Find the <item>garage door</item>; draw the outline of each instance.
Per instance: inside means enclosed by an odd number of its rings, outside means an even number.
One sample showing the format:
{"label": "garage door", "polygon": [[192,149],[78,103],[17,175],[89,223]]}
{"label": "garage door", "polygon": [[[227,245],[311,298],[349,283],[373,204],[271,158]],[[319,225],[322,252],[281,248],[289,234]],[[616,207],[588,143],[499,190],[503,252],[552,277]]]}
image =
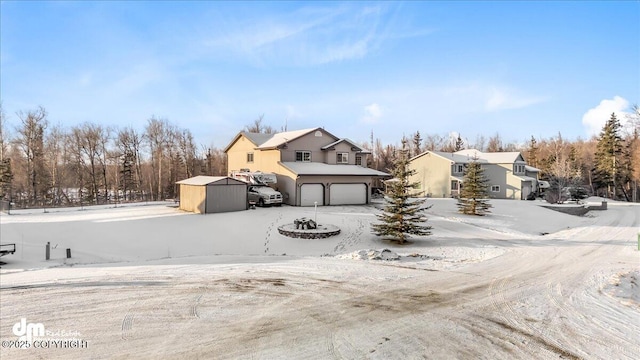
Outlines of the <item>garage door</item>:
{"label": "garage door", "polygon": [[366,204],[367,200],[367,189],[365,184],[332,184],[330,188],[330,205],[345,205],[362,204]]}
{"label": "garage door", "polygon": [[301,197],[300,206],[314,206],[314,202],[317,202],[318,205],[324,205],[324,189],[323,185],[319,184],[303,184],[301,187]]}

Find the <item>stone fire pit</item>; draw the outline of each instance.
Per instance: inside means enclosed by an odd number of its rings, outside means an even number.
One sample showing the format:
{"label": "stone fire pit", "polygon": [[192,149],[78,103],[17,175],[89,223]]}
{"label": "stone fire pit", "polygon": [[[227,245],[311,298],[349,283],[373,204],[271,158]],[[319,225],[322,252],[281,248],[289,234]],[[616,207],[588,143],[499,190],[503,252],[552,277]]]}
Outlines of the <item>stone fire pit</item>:
{"label": "stone fire pit", "polygon": [[278,227],[279,233],[285,236],[296,238],[311,239],[317,239],[330,237],[340,233],[340,229],[334,225],[318,224],[312,219],[304,218],[294,219],[292,224],[285,224]]}

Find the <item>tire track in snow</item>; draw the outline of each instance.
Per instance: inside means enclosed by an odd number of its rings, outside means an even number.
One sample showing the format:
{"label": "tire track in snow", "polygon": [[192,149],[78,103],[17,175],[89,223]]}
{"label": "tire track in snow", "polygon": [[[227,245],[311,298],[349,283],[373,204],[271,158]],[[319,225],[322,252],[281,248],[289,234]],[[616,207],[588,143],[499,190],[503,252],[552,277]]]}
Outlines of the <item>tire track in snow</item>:
{"label": "tire track in snow", "polygon": [[123,340],[127,340],[131,337],[129,335],[133,327],[134,315],[135,314],[127,313],[124,317],[122,322],[121,329],[121,337]]}
{"label": "tire track in snow", "polygon": [[[547,348],[559,353],[564,356],[570,355],[574,358],[580,358],[563,348],[565,347],[555,339],[550,337],[527,322],[521,314],[515,310],[513,303],[517,301],[521,303],[528,297],[523,291],[517,290],[513,287],[509,285],[511,277],[507,277],[496,283],[494,280],[490,286],[491,302],[502,321],[498,321],[490,319],[487,319],[507,329],[508,328],[514,329],[518,333],[536,340],[535,342],[527,342],[527,347],[534,344],[539,347]],[[515,299],[507,299],[507,291],[511,289],[515,290]],[[515,320],[520,319],[520,321]]]}
{"label": "tire track in snow", "polygon": [[191,306],[190,311],[190,315],[195,318],[200,318],[200,316],[198,312],[198,308],[200,301],[204,294],[205,293],[202,293],[196,298],[194,303]]}

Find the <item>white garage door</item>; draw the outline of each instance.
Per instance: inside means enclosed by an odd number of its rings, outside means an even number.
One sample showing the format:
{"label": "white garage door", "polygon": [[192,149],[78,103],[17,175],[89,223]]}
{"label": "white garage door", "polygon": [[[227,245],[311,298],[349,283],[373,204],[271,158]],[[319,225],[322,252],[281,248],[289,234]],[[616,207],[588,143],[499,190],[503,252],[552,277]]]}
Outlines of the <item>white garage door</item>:
{"label": "white garage door", "polygon": [[330,205],[345,205],[362,204],[366,204],[367,200],[367,190],[365,184],[332,184],[330,188]]}
{"label": "white garage door", "polygon": [[314,202],[317,202],[318,205],[324,205],[324,189],[323,185],[319,184],[303,184],[301,187],[301,195],[300,206],[314,206]]}

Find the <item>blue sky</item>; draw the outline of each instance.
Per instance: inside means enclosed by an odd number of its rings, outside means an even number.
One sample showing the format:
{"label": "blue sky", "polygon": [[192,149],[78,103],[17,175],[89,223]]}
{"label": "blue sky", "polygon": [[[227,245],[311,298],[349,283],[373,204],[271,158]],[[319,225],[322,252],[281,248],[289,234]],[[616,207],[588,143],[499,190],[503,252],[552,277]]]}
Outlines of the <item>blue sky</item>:
{"label": "blue sky", "polygon": [[321,126],[337,136],[368,142],[371,131],[385,143],[398,143],[403,134],[447,134],[457,131],[473,143],[478,135],[490,136],[499,132],[503,140],[523,142],[531,136],[585,138],[598,131],[613,110],[622,116],[640,101],[640,1],[614,2],[350,2],[115,2],[35,2],[1,1],[0,96],[10,123],[17,123],[15,113],[42,105],[48,110],[50,122],[70,126],[88,121],[121,127],[130,125],[141,130],[150,116],[161,117],[192,131],[201,145],[224,147],[239,130],[264,113],[264,123],[279,129],[286,124],[289,130]]}

